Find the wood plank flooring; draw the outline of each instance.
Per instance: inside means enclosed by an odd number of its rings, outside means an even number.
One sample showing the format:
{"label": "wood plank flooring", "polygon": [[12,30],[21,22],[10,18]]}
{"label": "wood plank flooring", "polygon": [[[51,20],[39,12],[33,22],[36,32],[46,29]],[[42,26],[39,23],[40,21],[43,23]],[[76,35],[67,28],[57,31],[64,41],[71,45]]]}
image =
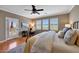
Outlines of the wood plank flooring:
{"label": "wood plank flooring", "polygon": [[3,53],[9,50],[11,44],[15,42],[16,42],[16,46],[18,46],[18,45],[23,43],[26,42],[27,38],[28,37],[21,37],[19,38],[11,39],[4,42],[1,42],[0,45],[0,53],[2,53],[3,51]]}

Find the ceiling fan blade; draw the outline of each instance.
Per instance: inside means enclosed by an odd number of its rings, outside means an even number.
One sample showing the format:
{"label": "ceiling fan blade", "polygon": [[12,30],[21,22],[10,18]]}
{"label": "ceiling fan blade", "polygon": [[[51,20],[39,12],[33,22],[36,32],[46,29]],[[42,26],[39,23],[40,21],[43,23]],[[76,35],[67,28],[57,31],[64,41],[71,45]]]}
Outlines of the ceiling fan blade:
{"label": "ceiling fan blade", "polygon": [[44,11],[44,9],[37,9],[39,10],[35,10],[38,11]]}
{"label": "ceiling fan blade", "polygon": [[27,11],[31,11],[33,10],[25,9],[23,10]]}
{"label": "ceiling fan blade", "polygon": [[35,7],[35,5],[32,5],[32,7]]}
{"label": "ceiling fan blade", "polygon": [[41,14],[39,12],[35,12],[39,15]]}
{"label": "ceiling fan blade", "polygon": [[35,13],[32,12],[31,14],[36,14],[40,15],[40,13],[36,11]]}
{"label": "ceiling fan blade", "polygon": [[36,6],[34,5],[32,5],[32,7],[34,10]]}

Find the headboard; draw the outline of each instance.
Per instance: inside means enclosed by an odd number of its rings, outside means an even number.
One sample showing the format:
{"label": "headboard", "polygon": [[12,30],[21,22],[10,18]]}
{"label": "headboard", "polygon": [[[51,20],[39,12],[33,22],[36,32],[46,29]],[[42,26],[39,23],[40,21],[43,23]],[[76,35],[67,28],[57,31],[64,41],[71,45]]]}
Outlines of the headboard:
{"label": "headboard", "polygon": [[79,21],[77,21],[73,23],[73,29],[79,29]]}

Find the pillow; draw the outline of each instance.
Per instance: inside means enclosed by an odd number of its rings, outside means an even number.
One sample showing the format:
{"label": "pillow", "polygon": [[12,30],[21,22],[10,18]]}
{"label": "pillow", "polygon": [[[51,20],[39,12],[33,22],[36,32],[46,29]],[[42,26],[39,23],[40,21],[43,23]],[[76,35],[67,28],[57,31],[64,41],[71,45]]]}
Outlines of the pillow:
{"label": "pillow", "polygon": [[75,43],[77,39],[77,35],[76,30],[73,30],[71,29],[67,31],[64,37],[64,41],[68,44],[72,45],[75,44]]}
{"label": "pillow", "polygon": [[63,28],[64,35],[69,29],[70,29],[72,28],[68,28],[67,27]]}
{"label": "pillow", "polygon": [[58,33],[58,37],[60,38],[64,38],[64,33],[61,29]]}
{"label": "pillow", "polygon": [[79,35],[77,38],[76,45],[79,46]]}
{"label": "pillow", "polygon": [[79,46],[79,31],[77,31],[77,38],[76,45]]}

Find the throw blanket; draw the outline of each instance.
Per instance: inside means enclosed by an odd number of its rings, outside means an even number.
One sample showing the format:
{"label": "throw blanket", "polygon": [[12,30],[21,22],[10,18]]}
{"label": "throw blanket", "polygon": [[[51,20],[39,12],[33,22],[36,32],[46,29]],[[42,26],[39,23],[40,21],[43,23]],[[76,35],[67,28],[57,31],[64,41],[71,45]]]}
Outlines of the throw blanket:
{"label": "throw blanket", "polygon": [[26,53],[30,53],[31,49],[33,45],[37,39],[44,35],[46,35],[47,32],[43,32],[41,33],[36,35],[28,39],[27,44],[26,42],[26,46],[24,52]]}
{"label": "throw blanket", "polygon": [[31,49],[31,52],[36,53],[34,52],[38,53],[42,52],[43,53],[47,52],[48,53],[52,52],[53,46],[53,42],[57,40],[58,41],[56,34],[54,31],[48,31],[50,32],[46,32],[46,33],[42,35],[38,38],[37,39],[33,45]]}

